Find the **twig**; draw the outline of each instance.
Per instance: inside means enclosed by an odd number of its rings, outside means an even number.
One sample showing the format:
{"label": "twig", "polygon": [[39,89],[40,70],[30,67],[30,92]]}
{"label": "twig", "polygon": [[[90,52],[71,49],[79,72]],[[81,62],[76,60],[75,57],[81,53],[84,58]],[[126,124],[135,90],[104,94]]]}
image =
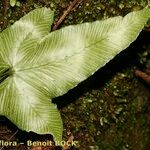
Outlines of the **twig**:
{"label": "twig", "polygon": [[3,3],[3,16],[5,17],[9,8],[9,1],[8,0],[4,0]]}
{"label": "twig", "polygon": [[73,8],[72,11],[73,11],[77,8],[78,8],[81,3],[83,0],[81,0],[78,2],[77,3]]}
{"label": "twig", "polygon": [[147,74],[139,70],[136,70],[135,72],[135,76],[142,79],[143,80],[148,84],[150,85],[150,75]]}
{"label": "twig", "polygon": [[73,9],[76,5],[80,5],[78,4],[82,2],[82,0],[74,0],[71,4],[71,6],[70,4],[66,11],[64,11],[63,15],[62,15],[55,25],[53,26],[52,31],[56,30],[61,23],[63,22],[66,17]]}

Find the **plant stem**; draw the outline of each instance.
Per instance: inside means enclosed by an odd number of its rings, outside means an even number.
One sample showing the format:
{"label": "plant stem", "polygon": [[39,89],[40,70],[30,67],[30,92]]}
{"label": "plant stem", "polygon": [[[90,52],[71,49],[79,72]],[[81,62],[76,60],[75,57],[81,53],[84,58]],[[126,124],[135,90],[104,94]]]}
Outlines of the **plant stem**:
{"label": "plant stem", "polygon": [[142,79],[144,81],[148,84],[150,85],[150,75],[147,74],[139,70],[136,70],[135,72],[135,76]]}
{"label": "plant stem", "polygon": [[0,83],[1,83],[7,78],[13,74],[13,72],[12,68],[7,68],[3,70],[0,70]]}

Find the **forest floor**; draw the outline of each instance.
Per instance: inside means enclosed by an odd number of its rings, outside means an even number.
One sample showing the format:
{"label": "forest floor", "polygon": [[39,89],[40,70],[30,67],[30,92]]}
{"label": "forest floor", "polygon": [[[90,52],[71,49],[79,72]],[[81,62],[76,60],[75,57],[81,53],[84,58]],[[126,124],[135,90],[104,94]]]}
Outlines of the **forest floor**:
{"label": "forest floor", "polygon": [[[150,42],[148,37],[149,29],[145,28],[139,36],[137,40],[133,43],[127,49],[117,56],[104,67],[96,72],[94,75],[82,83],[77,87],[61,97],[54,99],[53,102],[57,103],[61,114],[64,125],[63,140],[68,140],[70,135],[74,137],[74,140],[78,141],[76,146],[69,148],[73,150],[145,150],[149,147],[150,135],[150,85],[146,83],[142,80],[136,77],[134,73],[137,69],[150,74],[150,48]],[[123,16],[132,11],[141,9],[148,5],[149,1],[143,0],[83,0],[78,6],[71,11],[58,28],[61,28],[68,25],[104,19],[122,14]],[[55,10],[55,23],[60,18],[64,10],[71,4],[71,0],[28,0],[20,1],[18,0],[16,6],[11,7],[8,0],[2,0],[0,3],[0,31],[3,30],[28,12],[36,8],[45,6]],[[30,135],[21,131],[15,134],[17,128],[4,117],[0,117],[0,140],[16,140],[20,142],[28,139]],[[20,145],[17,147],[4,147],[0,150],[26,150],[31,148],[24,145]]]}

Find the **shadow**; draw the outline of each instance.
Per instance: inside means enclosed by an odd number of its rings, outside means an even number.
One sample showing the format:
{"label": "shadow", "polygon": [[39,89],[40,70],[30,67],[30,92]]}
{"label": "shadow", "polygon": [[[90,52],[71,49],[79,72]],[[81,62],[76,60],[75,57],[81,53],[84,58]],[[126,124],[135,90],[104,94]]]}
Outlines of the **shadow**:
{"label": "shadow", "polygon": [[10,120],[3,116],[0,116],[0,123],[1,127],[3,126],[7,126],[7,129],[5,129],[9,131],[9,130],[14,133],[16,133],[15,136],[16,137],[21,140],[19,141],[22,142],[26,143],[27,140],[36,141],[40,140],[41,141],[49,140],[53,141],[53,139],[52,135],[46,134],[40,135],[33,132],[26,132],[19,129],[13,124]]}
{"label": "shadow", "polygon": [[[0,135],[4,137],[1,137],[3,140],[10,141],[8,140],[12,141],[14,137],[20,140],[19,141],[18,145],[19,143],[24,145],[24,148],[30,146],[26,143],[31,141],[33,142],[36,141],[44,142],[46,141],[50,141],[54,142],[53,136],[49,134],[45,134],[41,135],[33,132],[29,132],[23,131],[19,129],[18,128],[18,127],[13,124],[10,120],[3,116],[0,116],[0,131],[4,133],[4,136],[2,134]],[[56,150],[60,150],[63,149],[59,146],[56,146],[55,149]],[[4,127],[6,128],[1,128]]]}
{"label": "shadow", "polygon": [[117,72],[121,72],[121,71],[134,65],[139,66],[137,67],[142,68],[141,64],[139,63],[138,58],[139,58],[138,53],[143,51],[144,50],[143,45],[147,46],[149,43],[149,33],[146,31],[142,31],[135,42],[132,43],[127,49],[123,51],[119,54],[113,59],[103,67],[100,69],[93,75],[84,81],[82,82],[76,87],[72,89],[68,92],[62,96],[54,98],[52,101],[52,102],[57,104],[58,108],[60,109],[68,105],[73,102],[82,95],[86,92],[90,92],[93,89],[97,89],[103,87]]}

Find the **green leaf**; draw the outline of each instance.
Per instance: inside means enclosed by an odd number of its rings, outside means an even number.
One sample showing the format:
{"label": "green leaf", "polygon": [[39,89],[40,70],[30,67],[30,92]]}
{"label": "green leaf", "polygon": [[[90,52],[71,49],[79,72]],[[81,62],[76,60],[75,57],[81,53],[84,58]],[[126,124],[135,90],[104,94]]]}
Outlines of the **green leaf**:
{"label": "green leaf", "polygon": [[16,0],[10,0],[10,4],[13,8],[15,6],[16,2]]}
{"label": "green leaf", "polygon": [[124,49],[128,47],[136,38],[149,18],[150,18],[150,9],[144,9],[140,11],[131,13],[124,17],[115,17],[102,21],[98,21],[91,23],[86,23],[78,25],[66,27],[57,31],[48,34],[49,29],[48,26],[52,24],[52,18],[53,14],[49,9],[44,8],[33,11],[9,28],[3,31],[0,35],[0,104],[0,114],[4,115],[20,128],[27,131],[33,131],[40,134],[49,133],[53,135],[56,140],[61,140],[62,134],[62,122],[56,106],[52,103],[50,99],[62,95],[72,88],[76,86],[81,82],[90,76],[100,68],[102,67]]}
{"label": "green leaf", "polygon": [[[30,51],[16,66],[16,67],[19,72],[19,74],[24,75],[24,79],[29,83],[36,87],[37,90],[41,90],[41,87],[44,87],[43,91],[49,92],[49,97],[52,98],[65,94],[69,90],[88,77],[90,76],[100,68],[102,67],[135,40],[150,16],[150,9],[145,9],[140,11],[131,13],[124,17],[116,17],[112,18],[102,21],[98,21],[91,23],[85,23],[83,24],[70,26],[51,33],[42,39],[35,50]],[[34,78],[35,80],[31,79]]]}
{"label": "green leaf", "polygon": [[[31,51],[35,49],[39,40],[50,32],[50,27],[53,21],[53,13],[50,9],[42,8],[41,9],[37,9],[31,12],[22,18],[13,25],[5,30],[0,34],[0,83],[1,81],[0,88],[0,114],[5,116],[9,119],[21,129],[23,130],[37,132],[35,133],[44,134],[49,133],[54,135],[55,139],[60,141],[62,137],[62,123],[60,115],[57,109],[56,105],[52,104],[49,97],[48,97],[42,93],[40,93],[33,87],[20,77],[16,70],[17,69],[15,66],[17,63]],[[21,52],[22,55],[18,54]]]}
{"label": "green leaf", "polygon": [[53,17],[54,15],[52,11],[46,8],[41,8],[43,9],[37,9],[31,12],[25,16],[23,17],[13,25],[10,27],[4,30],[0,35],[0,43],[1,59],[4,59],[11,67],[11,65],[15,65],[21,58],[16,58],[17,56],[18,51],[22,51],[22,53],[25,53],[27,51],[31,51],[37,44],[40,39],[48,34],[50,30],[50,26],[52,25],[53,21]]}

